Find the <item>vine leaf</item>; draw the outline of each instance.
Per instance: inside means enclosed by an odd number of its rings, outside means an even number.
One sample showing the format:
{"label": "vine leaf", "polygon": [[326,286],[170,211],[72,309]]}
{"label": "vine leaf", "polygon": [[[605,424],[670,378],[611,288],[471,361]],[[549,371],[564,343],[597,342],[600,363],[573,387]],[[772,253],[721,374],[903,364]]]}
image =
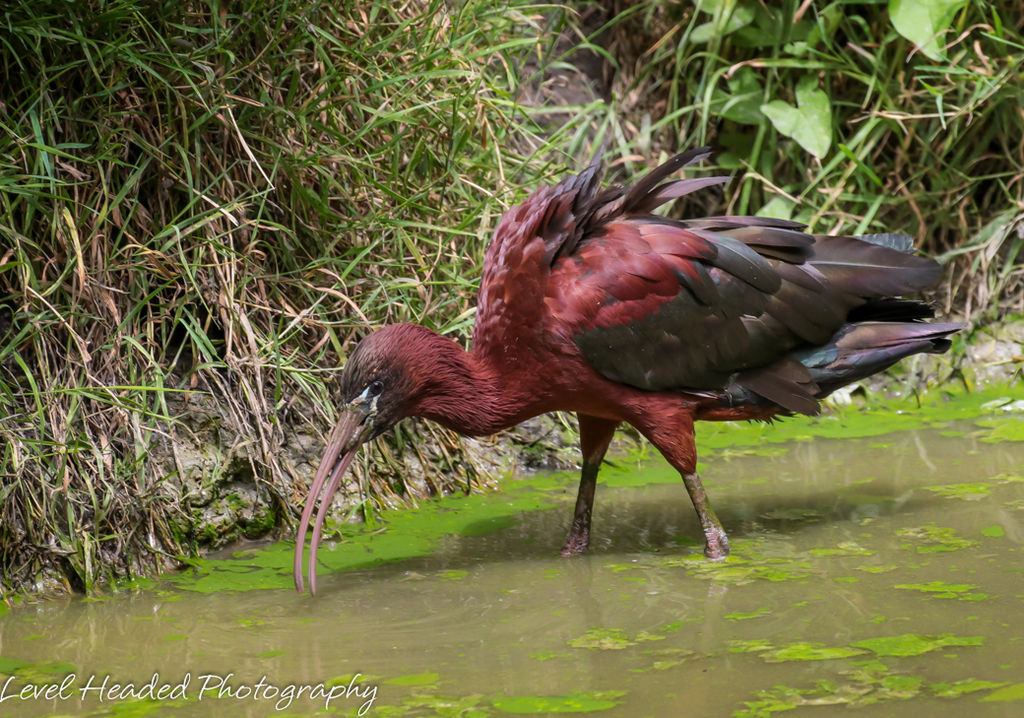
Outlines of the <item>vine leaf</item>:
{"label": "vine leaf", "polygon": [[768,117],[778,132],[792,139],[817,158],[823,157],[831,147],[832,139],[832,120],[829,96],[822,90],[818,88],[816,77],[808,75],[800,80],[796,89],[797,106],[795,107],[781,100],[773,100],[761,106],[761,112]]}
{"label": "vine leaf", "polygon": [[940,61],[945,59],[945,53],[939,44],[945,32],[949,27],[957,11],[967,4],[967,0],[889,0],[889,15],[893,26],[899,34],[914,43],[930,59]]}

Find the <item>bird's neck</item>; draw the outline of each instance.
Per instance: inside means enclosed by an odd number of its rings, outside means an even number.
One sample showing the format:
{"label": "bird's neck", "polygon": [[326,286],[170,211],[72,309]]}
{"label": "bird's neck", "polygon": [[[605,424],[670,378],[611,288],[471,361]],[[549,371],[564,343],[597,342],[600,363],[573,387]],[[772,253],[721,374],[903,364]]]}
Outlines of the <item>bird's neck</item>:
{"label": "bird's neck", "polygon": [[463,435],[476,436],[491,434],[514,425],[538,412],[532,410],[529,390],[514,377],[496,367],[485,357],[467,351],[451,339],[435,334],[420,371],[418,398],[407,414],[428,418]]}

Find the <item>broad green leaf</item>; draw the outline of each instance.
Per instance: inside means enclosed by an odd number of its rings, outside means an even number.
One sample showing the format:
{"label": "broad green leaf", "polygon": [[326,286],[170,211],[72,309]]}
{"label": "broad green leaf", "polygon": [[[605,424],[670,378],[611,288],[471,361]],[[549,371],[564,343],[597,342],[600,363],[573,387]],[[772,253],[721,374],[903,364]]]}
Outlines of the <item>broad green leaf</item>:
{"label": "broad green leaf", "polygon": [[774,218],[787,220],[792,219],[793,211],[795,205],[793,201],[786,197],[782,196],[775,196],[755,212],[756,216]]}
{"label": "broad green leaf", "polygon": [[821,158],[827,153],[831,146],[832,138],[832,126],[830,100],[827,94],[817,87],[815,76],[805,76],[798,84],[796,91],[797,107],[780,100],[774,100],[761,106],[761,112],[768,117],[778,132],[793,139],[802,147],[816,157]]}
{"label": "broad green leaf", "polygon": [[903,36],[918,46],[923,53],[932,60],[940,61],[945,58],[940,42],[958,10],[967,4],[967,0],[889,0],[890,18],[894,28]]}
{"label": "broad green leaf", "polygon": [[690,36],[690,41],[695,44],[707,42],[713,38],[726,36],[750,24],[755,18],[755,10],[753,6],[747,5],[740,5],[729,0],[717,4],[713,11],[709,8],[704,7],[700,8],[714,13],[714,17],[712,21],[696,26]]}
{"label": "broad green leaf", "polygon": [[764,91],[756,72],[751,67],[742,67],[732,76],[727,79],[728,92],[716,88],[712,95],[711,106],[712,112],[726,119],[745,124],[759,124],[762,120],[763,116],[760,110],[764,95]]}

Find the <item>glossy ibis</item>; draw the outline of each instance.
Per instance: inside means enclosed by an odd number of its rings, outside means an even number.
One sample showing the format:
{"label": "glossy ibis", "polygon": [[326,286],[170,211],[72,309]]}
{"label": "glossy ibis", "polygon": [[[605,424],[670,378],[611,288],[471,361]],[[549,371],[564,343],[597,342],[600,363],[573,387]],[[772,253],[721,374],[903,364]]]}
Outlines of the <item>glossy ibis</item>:
{"label": "glossy ibis", "polygon": [[317,550],[328,505],[359,446],[408,416],[421,416],[468,436],[488,435],[545,412],[564,410],[578,414],[583,473],[564,556],[587,549],[598,469],[616,428],[622,421],[637,427],[679,472],[700,519],[709,559],[728,555],[728,539],[696,473],[695,420],[766,420],[777,415],[818,413],[820,400],[839,387],[876,373],[912,353],[945,351],[960,325],[923,322],[933,314],[926,304],[898,297],[932,285],[941,275],[937,262],[914,255],[910,238],[904,235],[828,236],[809,234],[796,222],[760,217],[712,217],[677,220],[652,214],[657,207],[696,190],[728,181],[727,177],[670,179],[682,167],[712,155],[705,147],[677,155],[629,187],[601,188],[598,162],[553,187],[541,188],[504,215],[486,252],[471,350],[420,325],[398,324],[372,332],[355,348],[341,376],[342,409],[311,487],[300,522],[295,553],[295,584],[303,591],[303,547],[315,503],[319,500],[308,564],[310,591],[315,592]]}

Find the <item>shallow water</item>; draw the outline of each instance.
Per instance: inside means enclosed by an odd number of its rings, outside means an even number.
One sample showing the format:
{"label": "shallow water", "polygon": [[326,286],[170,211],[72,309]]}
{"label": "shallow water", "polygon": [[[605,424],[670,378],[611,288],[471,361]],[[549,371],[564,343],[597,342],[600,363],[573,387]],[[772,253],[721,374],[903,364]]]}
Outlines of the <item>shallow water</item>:
{"label": "shallow water", "polygon": [[[72,715],[175,716],[356,715],[391,716],[489,716],[589,712],[608,717],[765,715],[792,706],[796,716],[848,715],[852,704],[858,716],[1021,716],[1024,703],[1024,441],[991,441],[998,430],[1013,437],[1019,430],[1004,421],[989,425],[967,422],[862,439],[819,439],[706,453],[705,484],[733,543],[733,556],[719,564],[700,556],[698,523],[679,479],[657,459],[604,469],[597,497],[594,544],[589,555],[568,560],[557,556],[571,513],[575,476],[505,481],[502,494],[432,503],[415,512],[405,540],[363,536],[323,550],[325,566],[358,565],[409,554],[420,556],[347,571],[321,568],[319,596],[298,596],[290,586],[291,543],[257,547],[200,564],[200,570],[101,600],[75,600],[20,606],[0,617],[0,672],[15,676],[0,696],[0,716]],[[68,680],[60,698],[32,700],[17,695],[25,684],[38,686]],[[135,698],[156,673],[155,687],[166,686],[163,701]],[[96,689],[109,673],[108,684],[135,684],[101,697]],[[401,533],[406,519],[394,514],[390,533]],[[234,695],[216,698],[222,680]]]}

